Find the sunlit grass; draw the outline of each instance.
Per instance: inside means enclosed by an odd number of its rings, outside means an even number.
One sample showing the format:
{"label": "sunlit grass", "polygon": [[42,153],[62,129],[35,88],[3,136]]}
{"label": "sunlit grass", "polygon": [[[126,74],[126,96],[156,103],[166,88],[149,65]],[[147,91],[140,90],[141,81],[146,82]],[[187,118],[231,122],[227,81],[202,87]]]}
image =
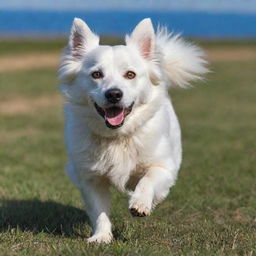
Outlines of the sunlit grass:
{"label": "sunlit grass", "polygon": [[[0,131],[1,138],[0,157],[1,161],[0,178],[0,255],[147,255],[254,255],[256,251],[256,188],[255,184],[256,144],[255,136],[256,118],[255,97],[256,93],[255,62],[212,63],[211,67],[212,73],[208,75],[207,81],[187,90],[175,89],[170,91],[171,96],[181,123],[183,134],[184,160],[177,183],[166,200],[148,218],[134,219],[129,215],[127,207],[127,197],[112,189],[113,201],[112,216],[115,240],[111,245],[86,245],[86,239],[91,231],[87,218],[83,210],[83,203],[78,192],[68,180],[63,172],[66,157],[63,139],[63,121],[61,101],[57,100],[48,104],[31,104],[41,97],[53,99],[58,92],[56,77],[56,71],[51,69],[11,72],[0,74],[0,105],[7,102],[14,104],[17,97],[31,105],[31,110],[13,111],[2,110],[0,117],[1,122]],[[52,46],[43,46],[57,50],[60,45]]]}

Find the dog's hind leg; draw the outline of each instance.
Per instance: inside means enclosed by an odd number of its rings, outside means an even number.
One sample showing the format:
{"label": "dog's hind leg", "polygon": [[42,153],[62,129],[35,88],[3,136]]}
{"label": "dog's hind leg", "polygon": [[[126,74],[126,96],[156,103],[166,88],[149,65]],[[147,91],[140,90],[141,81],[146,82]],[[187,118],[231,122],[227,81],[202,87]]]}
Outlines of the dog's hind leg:
{"label": "dog's hind leg", "polygon": [[174,185],[176,178],[177,174],[176,170],[171,171],[161,166],[151,166],[147,172],[140,180],[137,185],[134,192],[132,194],[129,203],[129,207],[130,211],[133,216],[143,217],[149,215],[150,215],[152,208],[164,199],[168,194],[170,187]]}
{"label": "dog's hind leg", "polygon": [[86,182],[81,190],[82,195],[85,202],[86,211],[89,217],[93,227],[93,235],[87,240],[88,242],[107,243],[111,242],[112,239],[111,224],[109,217],[110,205],[110,201],[109,184],[105,182],[99,181],[91,180]]}

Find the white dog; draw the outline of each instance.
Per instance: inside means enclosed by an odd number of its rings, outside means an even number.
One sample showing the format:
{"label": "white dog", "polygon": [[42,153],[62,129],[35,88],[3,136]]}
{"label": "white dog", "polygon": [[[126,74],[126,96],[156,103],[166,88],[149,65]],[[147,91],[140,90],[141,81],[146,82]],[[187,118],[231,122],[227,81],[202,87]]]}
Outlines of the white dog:
{"label": "white dog", "polygon": [[59,71],[60,87],[68,102],[65,106],[66,124],[65,135],[69,159],[66,170],[68,175],[81,192],[86,206],[86,210],[93,226],[93,234],[87,242],[109,243],[112,239],[111,224],[109,217],[110,205],[109,185],[114,185],[121,191],[127,191],[130,197],[129,204],[130,213],[134,216],[148,216],[154,207],[166,197],[170,189],[175,183],[181,162],[181,142],[180,127],[168,94],[168,88],[175,85],[183,87],[187,86],[191,80],[201,79],[202,75],[207,72],[202,51],[198,48],[185,42],[177,36],[172,36],[165,28],[161,28],[155,33],[150,19],[144,19],[136,26],[131,35],[126,37],[126,45],[111,46],[99,45],[99,39],[82,20],[76,18],[73,24],[68,45],[62,59]]}

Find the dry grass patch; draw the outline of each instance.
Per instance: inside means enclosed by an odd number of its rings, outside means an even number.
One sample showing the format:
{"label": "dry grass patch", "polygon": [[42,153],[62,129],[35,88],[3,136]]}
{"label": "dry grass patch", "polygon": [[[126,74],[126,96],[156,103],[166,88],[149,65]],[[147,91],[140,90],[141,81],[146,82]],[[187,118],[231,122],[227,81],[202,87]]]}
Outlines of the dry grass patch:
{"label": "dry grass patch", "polygon": [[244,48],[238,47],[240,48],[220,48],[210,49],[206,50],[207,55],[210,61],[213,62],[223,62],[236,61],[234,62],[241,61],[251,61],[256,60],[256,52],[255,48],[244,47]]}
{"label": "dry grass patch", "polygon": [[55,68],[58,66],[59,60],[59,53],[41,53],[37,52],[39,53],[31,53],[23,54],[16,56],[17,55],[12,56],[12,55],[1,57],[0,66],[0,72],[7,72],[21,70],[27,70],[43,68],[47,67],[51,67]]}
{"label": "dry grass patch", "polygon": [[[34,53],[29,53],[16,55],[12,55],[1,57],[0,66],[0,72],[8,72],[20,70],[30,70],[42,68],[57,68],[59,63],[60,56],[59,52],[49,53],[44,53],[36,52]],[[256,60],[256,53],[255,48],[251,47],[236,47],[238,48],[232,47],[233,48],[222,47],[224,48],[206,49],[207,56],[210,62],[217,62],[240,61],[247,61]]]}
{"label": "dry grass patch", "polygon": [[0,102],[0,114],[10,116],[20,114],[32,114],[39,110],[39,109],[44,108],[55,107],[62,104],[62,99],[60,95],[54,94],[50,95],[38,97],[31,99],[32,98],[14,96],[11,98],[7,100]]}

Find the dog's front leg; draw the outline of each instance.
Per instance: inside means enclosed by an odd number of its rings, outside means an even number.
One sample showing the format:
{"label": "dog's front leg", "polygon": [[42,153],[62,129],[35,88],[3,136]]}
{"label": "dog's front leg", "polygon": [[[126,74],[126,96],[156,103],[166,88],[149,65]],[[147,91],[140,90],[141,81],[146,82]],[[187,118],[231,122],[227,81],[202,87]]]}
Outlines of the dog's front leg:
{"label": "dog's front leg", "polygon": [[174,170],[172,171],[161,166],[151,166],[147,172],[140,180],[137,185],[134,192],[132,194],[129,203],[129,208],[132,215],[141,217],[145,216],[150,215],[152,208],[164,199],[167,195],[170,187],[174,185],[177,173],[178,172]]}
{"label": "dog's front leg", "polygon": [[83,198],[85,202],[86,211],[89,217],[93,227],[93,235],[87,240],[88,242],[107,243],[111,242],[112,239],[111,224],[109,217],[110,205],[110,200],[109,185],[105,182],[100,182],[93,180],[89,180],[91,181],[86,181],[81,191]]}

